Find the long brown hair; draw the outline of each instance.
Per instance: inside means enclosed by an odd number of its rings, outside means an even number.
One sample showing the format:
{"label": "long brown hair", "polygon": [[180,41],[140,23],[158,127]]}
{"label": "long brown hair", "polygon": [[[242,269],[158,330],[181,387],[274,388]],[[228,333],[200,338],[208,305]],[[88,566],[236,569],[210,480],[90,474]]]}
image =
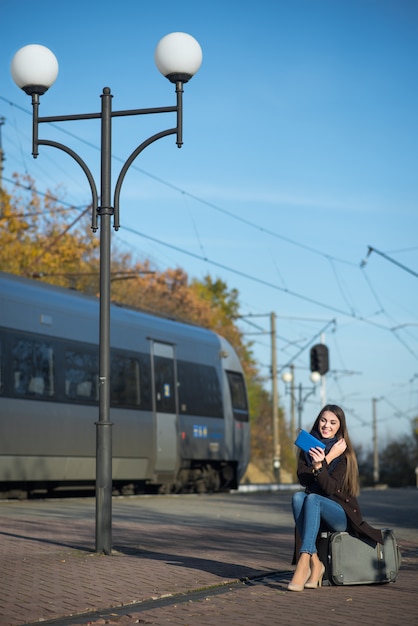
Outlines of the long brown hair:
{"label": "long brown hair", "polygon": [[358,465],[356,455],[348,433],[345,414],[342,408],[336,405],[330,404],[326,404],[321,410],[313,425],[312,430],[319,432],[319,422],[323,414],[328,411],[333,413],[338,418],[340,425],[336,435],[337,439],[345,438],[344,439],[347,445],[347,447],[344,454],[347,460],[347,470],[343,484],[343,491],[352,496],[358,496],[360,491],[359,484],[359,478]]}

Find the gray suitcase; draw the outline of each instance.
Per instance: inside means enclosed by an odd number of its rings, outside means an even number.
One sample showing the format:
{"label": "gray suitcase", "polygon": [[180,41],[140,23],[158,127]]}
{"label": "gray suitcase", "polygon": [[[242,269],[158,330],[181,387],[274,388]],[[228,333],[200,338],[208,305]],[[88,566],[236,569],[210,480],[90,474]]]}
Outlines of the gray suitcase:
{"label": "gray suitcase", "polygon": [[382,529],[384,544],[376,544],[371,540],[355,537],[347,532],[321,533],[318,542],[318,556],[325,565],[326,569],[324,575],[323,584],[340,585],[356,585],[394,582],[397,577],[401,561],[401,554],[392,529]]}

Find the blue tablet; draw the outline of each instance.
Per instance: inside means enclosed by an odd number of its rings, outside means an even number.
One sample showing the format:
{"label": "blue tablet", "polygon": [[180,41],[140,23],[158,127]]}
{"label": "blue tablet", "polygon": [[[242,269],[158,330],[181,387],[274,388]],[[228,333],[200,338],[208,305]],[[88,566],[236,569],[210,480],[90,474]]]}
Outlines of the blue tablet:
{"label": "blue tablet", "polygon": [[305,430],[301,430],[297,437],[295,441],[295,445],[302,449],[303,451],[308,452],[311,448],[315,447],[319,447],[323,449],[326,448],[325,444],[309,433]]}

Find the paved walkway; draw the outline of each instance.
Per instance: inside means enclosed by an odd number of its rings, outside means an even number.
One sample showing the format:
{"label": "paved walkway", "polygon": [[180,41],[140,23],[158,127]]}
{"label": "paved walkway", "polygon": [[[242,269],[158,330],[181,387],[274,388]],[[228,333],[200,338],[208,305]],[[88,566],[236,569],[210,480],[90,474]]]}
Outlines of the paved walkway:
{"label": "paved walkway", "polygon": [[294,594],[285,590],[291,576],[292,533],[288,527],[284,533],[260,520],[259,533],[239,523],[239,508],[229,528],[206,528],[199,524],[184,524],[180,518],[168,524],[165,516],[160,523],[144,523],[122,519],[114,520],[113,535],[114,552],[112,556],[95,555],[94,550],[94,520],[69,519],[64,510],[61,518],[34,516],[3,516],[0,508],[0,626],[16,626],[54,620],[55,626],[114,624],[186,624],[196,626],[295,624],[324,625],[354,624],[418,626],[418,543],[398,537],[404,557],[398,581],[390,585],[347,587],[326,587]]}

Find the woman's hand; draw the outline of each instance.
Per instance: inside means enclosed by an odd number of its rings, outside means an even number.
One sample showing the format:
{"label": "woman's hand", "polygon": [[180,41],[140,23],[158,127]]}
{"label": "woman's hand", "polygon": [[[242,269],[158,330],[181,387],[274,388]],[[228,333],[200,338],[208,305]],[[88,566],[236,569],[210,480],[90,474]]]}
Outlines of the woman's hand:
{"label": "woman's hand", "polygon": [[323,461],[326,460],[327,464],[330,464],[333,460],[337,458],[343,454],[347,447],[345,440],[341,438],[334,444],[326,456],[324,450],[318,447],[314,447],[309,450],[309,454],[311,458],[312,462],[313,469],[317,470],[321,469]]}
{"label": "woman's hand", "polygon": [[312,465],[315,470],[319,470],[322,466],[322,464],[325,459],[325,454],[324,449],[318,447],[314,447],[309,450],[309,454],[310,456],[312,461]]}
{"label": "woman's hand", "polygon": [[329,463],[343,454],[347,447],[347,445],[344,438],[341,438],[333,445],[331,449],[328,453],[326,457],[327,462],[329,465]]}

